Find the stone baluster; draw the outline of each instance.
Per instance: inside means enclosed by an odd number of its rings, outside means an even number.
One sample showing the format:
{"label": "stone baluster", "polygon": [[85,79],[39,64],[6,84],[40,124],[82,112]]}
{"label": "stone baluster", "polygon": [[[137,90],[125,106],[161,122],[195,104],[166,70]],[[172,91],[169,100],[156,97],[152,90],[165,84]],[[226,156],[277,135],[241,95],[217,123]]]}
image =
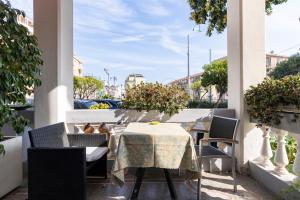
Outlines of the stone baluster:
{"label": "stone baluster", "polygon": [[270,127],[266,126],[262,126],[260,129],[262,130],[263,134],[263,141],[262,145],[261,150],[260,164],[265,167],[272,166],[273,166],[272,162],[269,160],[272,158],[273,154],[270,143]]}
{"label": "stone baluster", "polygon": [[274,161],[276,166],[275,168],[275,172],[280,175],[283,175],[288,174],[286,167],[288,164],[289,163],[287,154],[285,146],[285,138],[287,134],[287,131],[277,129],[273,129],[277,136],[277,149],[276,149]]}
{"label": "stone baluster", "polygon": [[300,177],[300,134],[295,134],[293,135],[296,140],[297,144],[297,151],[295,160],[293,166],[293,171],[298,177],[299,179]]}

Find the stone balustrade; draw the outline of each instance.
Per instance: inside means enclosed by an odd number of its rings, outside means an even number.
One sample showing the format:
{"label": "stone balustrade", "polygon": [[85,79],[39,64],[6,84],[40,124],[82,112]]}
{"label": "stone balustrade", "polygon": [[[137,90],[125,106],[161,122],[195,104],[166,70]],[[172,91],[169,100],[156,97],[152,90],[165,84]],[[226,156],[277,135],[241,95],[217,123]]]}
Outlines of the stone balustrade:
{"label": "stone balustrade", "polygon": [[[300,177],[300,144],[300,134],[293,133],[277,127],[276,128],[272,127],[263,126],[259,128],[263,131],[262,132],[263,142],[261,148],[261,155],[259,159],[257,159],[259,164],[267,169],[271,169],[274,173],[280,177],[295,177],[287,169],[288,163],[289,165],[289,160],[286,149],[286,136],[289,135],[295,138],[297,143],[297,149],[296,158],[293,165],[293,173],[299,177]],[[272,151],[270,141],[270,135],[275,135],[276,139],[277,148],[276,148],[275,152]],[[273,162],[270,161],[273,157]]]}

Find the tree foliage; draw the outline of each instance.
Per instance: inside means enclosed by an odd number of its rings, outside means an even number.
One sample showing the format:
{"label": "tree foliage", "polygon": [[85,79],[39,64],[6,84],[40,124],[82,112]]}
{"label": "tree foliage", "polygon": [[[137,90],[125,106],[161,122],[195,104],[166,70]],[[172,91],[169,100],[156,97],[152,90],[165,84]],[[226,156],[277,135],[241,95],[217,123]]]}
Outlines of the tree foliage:
{"label": "tree foliage", "polygon": [[228,84],[228,74],[227,70],[228,68],[227,61],[225,58],[224,60],[220,60],[214,61],[211,65],[209,64],[204,66],[204,71],[201,78],[202,86],[207,88],[212,86],[216,86],[215,87],[219,95],[218,99],[215,105],[217,107],[223,95],[227,92]]}
{"label": "tree foliage", "polygon": [[204,96],[208,93],[209,89],[208,87],[204,87],[202,84],[201,79],[197,80],[191,85],[193,86],[191,86],[194,91],[198,94],[199,98],[200,102]]}
{"label": "tree foliage", "polygon": [[299,73],[300,71],[300,54],[295,54],[297,55],[292,56],[287,60],[279,63],[276,67],[270,74],[270,76],[276,79],[279,79],[289,75],[295,75]]}
{"label": "tree foliage", "polygon": [[182,89],[176,86],[167,86],[157,83],[142,83],[138,85],[131,88],[126,89],[126,93],[125,98],[123,101],[123,109],[132,109],[140,111],[144,110],[148,111],[152,110],[156,110],[162,113],[172,115],[179,112],[179,110],[186,107],[189,99],[189,95]]}
{"label": "tree foliage", "polygon": [[[195,24],[207,24],[207,35],[210,36],[212,35],[213,31],[215,31],[219,33],[223,32],[224,30],[227,26],[227,0],[188,0],[191,10],[191,17],[189,17],[197,23]],[[265,9],[267,14],[269,15],[272,13],[272,9],[273,5],[278,5],[286,2],[289,0],[266,0],[266,7]]]}
{"label": "tree foliage", "polygon": [[77,98],[83,99],[87,99],[97,91],[103,89],[103,82],[93,77],[87,76],[88,77],[83,77],[75,76],[74,79],[74,98],[79,97]]}
{"label": "tree foliage", "polygon": [[[40,69],[38,67],[42,65],[41,52],[38,48],[37,40],[35,36],[31,35],[27,28],[17,22],[17,16],[21,15],[25,18],[25,12],[12,8],[9,2],[0,0],[0,78],[1,82],[0,87],[0,131],[5,124],[10,122],[17,133],[21,133],[24,129],[24,126],[29,122],[24,118],[17,115],[16,111],[11,109],[8,105],[13,104],[23,104],[27,103],[25,98],[27,94],[31,95],[33,86],[39,86],[41,82],[36,76],[40,73]],[[0,154],[3,153],[3,147],[0,147]]]}

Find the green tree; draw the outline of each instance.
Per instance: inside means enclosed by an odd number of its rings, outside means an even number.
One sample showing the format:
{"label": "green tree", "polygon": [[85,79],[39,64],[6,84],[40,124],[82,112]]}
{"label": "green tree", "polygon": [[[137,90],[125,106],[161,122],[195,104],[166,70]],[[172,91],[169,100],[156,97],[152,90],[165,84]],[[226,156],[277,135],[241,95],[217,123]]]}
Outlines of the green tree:
{"label": "green tree", "polygon": [[275,69],[270,73],[270,76],[276,79],[280,79],[286,76],[291,75],[295,75],[299,73],[300,71],[300,54],[298,54],[291,56],[288,60],[278,63]]}
{"label": "green tree", "polygon": [[204,72],[203,72],[201,80],[202,86],[207,88],[212,86],[216,86],[215,87],[219,95],[217,102],[215,103],[215,107],[218,107],[220,101],[223,95],[227,92],[228,84],[228,75],[227,68],[228,70],[227,60],[223,59],[225,60],[221,60],[215,61],[210,65],[210,64],[204,66]]}
{"label": "green tree", "polygon": [[[40,72],[38,66],[42,65],[41,52],[38,48],[37,40],[35,36],[31,35],[27,28],[21,25],[17,21],[17,16],[21,15],[25,17],[25,12],[12,8],[9,2],[0,0],[0,78],[1,82],[0,87],[0,141],[2,137],[1,130],[4,125],[10,122],[17,133],[23,132],[24,128],[28,123],[28,120],[22,117],[17,115],[16,111],[11,109],[9,105],[12,104],[26,104],[26,95],[33,93],[33,86],[39,86],[42,82],[36,77]],[[0,154],[4,152],[4,148],[0,144]]]}
{"label": "green tree", "polygon": [[81,77],[75,76],[74,79],[74,98],[79,97],[77,98],[83,99],[87,99],[93,94],[97,91],[103,89],[103,82],[93,77],[89,76],[85,77]]}
{"label": "green tree", "polygon": [[191,86],[194,91],[196,91],[197,95],[198,94],[200,102],[204,96],[208,93],[209,89],[210,88],[204,87],[203,86],[201,80],[202,79],[200,79],[196,81],[191,85],[193,86]]}
{"label": "green tree", "polygon": [[[195,24],[206,24],[208,25],[207,30],[207,35],[210,36],[212,35],[213,31],[217,31],[219,33],[223,32],[224,30],[227,26],[227,0],[188,0],[191,10],[191,17],[189,17],[197,23]],[[265,9],[267,14],[270,15],[272,12],[272,6],[274,5],[278,5],[286,2],[289,0],[266,0],[266,7]]]}

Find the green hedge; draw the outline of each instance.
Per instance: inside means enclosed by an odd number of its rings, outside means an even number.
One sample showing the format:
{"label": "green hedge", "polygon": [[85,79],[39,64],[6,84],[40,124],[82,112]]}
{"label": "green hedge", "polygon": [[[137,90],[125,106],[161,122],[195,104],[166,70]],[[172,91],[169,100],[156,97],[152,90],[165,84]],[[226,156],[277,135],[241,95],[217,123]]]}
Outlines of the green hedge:
{"label": "green hedge", "polygon": [[[195,101],[190,101],[188,105],[188,108],[215,108],[214,105],[215,107],[215,102],[203,101],[199,101],[193,100]],[[224,102],[220,102],[220,105],[219,103],[218,108],[228,108],[228,102],[226,101],[222,101]]]}

